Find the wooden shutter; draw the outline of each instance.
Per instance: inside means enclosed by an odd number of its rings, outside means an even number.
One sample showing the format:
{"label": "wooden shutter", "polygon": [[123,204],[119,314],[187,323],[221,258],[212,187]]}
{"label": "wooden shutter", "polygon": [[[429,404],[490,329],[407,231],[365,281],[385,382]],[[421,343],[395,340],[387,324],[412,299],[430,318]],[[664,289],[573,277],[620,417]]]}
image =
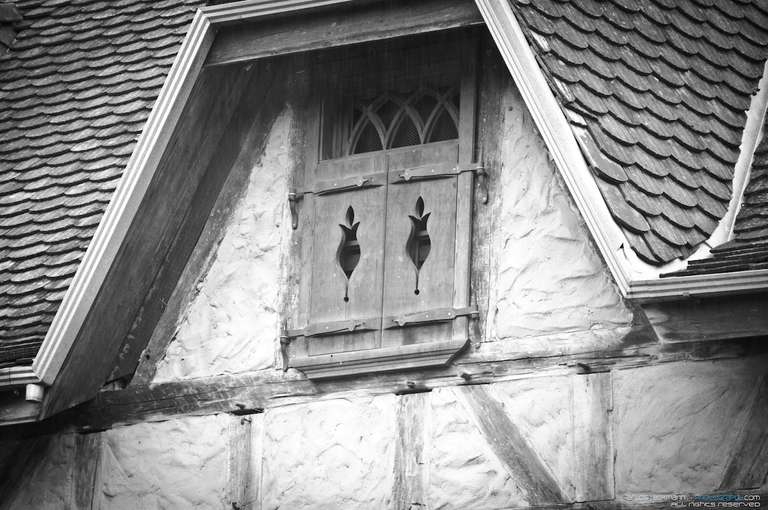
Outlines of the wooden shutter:
{"label": "wooden shutter", "polygon": [[[310,377],[317,378],[446,364],[468,341],[470,247],[474,160],[475,98],[474,51],[474,39],[454,51],[438,48],[419,52],[428,74],[413,74],[401,81],[391,75],[383,81],[396,84],[393,90],[387,85],[370,95],[371,81],[362,80],[366,93],[353,114],[344,95],[333,95],[325,100],[324,126],[318,140],[307,143],[311,150],[327,158],[315,164],[305,184],[305,207],[311,220],[306,223],[303,277],[311,280],[302,282],[304,329],[288,333],[293,338],[288,365],[302,370]],[[359,260],[345,259],[345,238],[353,232],[355,249],[359,249]],[[441,65],[428,57],[440,54],[444,58],[443,75],[434,71]]]}
{"label": "wooden shutter", "polygon": [[383,346],[391,346],[435,342],[452,338],[452,328],[450,321],[433,322],[438,311],[452,309],[455,265],[457,177],[455,170],[458,164],[458,141],[454,140],[392,151],[388,156],[388,176],[390,184],[388,191],[384,281],[383,320]]}
{"label": "wooden shutter", "polygon": [[375,348],[379,345],[382,296],[384,229],[382,218],[385,212],[386,187],[383,154],[363,155],[321,162],[317,166],[311,183],[313,188],[314,225],[311,234],[312,255],[308,322],[304,330],[305,351],[308,356]]}

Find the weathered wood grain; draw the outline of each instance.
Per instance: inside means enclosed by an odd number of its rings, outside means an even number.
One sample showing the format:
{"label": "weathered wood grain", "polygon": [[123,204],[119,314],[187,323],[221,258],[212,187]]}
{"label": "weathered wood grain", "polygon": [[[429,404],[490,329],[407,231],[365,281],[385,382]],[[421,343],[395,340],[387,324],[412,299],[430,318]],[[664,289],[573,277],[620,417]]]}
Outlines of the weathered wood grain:
{"label": "weathered wood grain", "polygon": [[113,367],[112,363],[177,233],[210,160],[225,136],[225,130],[247,87],[249,74],[246,69],[204,72],[196,86],[138,210],[137,214],[85,320],[57,378],[48,390],[42,407],[41,416],[46,417],[91,398],[104,383]]}
{"label": "weathered wood grain", "polygon": [[[238,108],[225,129],[227,136],[223,137],[215,153],[211,159],[183,216],[183,220],[152,284],[142,304],[135,320],[120,350],[110,380],[132,375],[139,360],[139,355],[146,346],[184,269],[185,265],[197,243],[203,228],[222,187],[238,155],[243,149],[248,126],[257,115],[258,108],[263,100],[264,88],[269,88],[274,83],[273,79],[265,80],[264,76],[274,76],[267,70],[262,73],[252,73],[246,89],[254,92],[244,96],[244,100]],[[277,104],[264,101],[265,109],[274,110]],[[268,131],[268,125],[261,133],[264,139]],[[254,99],[259,97],[259,103]]]}
{"label": "weathered wood grain", "polygon": [[768,375],[765,375],[756,389],[756,396],[752,405],[751,410],[744,427],[739,435],[732,457],[725,471],[719,490],[752,489],[758,489],[765,486],[768,476],[768,435],[766,431],[768,427]]}
{"label": "weathered wood grain", "polygon": [[29,402],[21,398],[16,399],[4,399],[0,405],[0,426],[33,421],[39,416],[41,407],[40,403],[36,402]]}
{"label": "weathered wood grain", "polygon": [[[385,226],[381,219],[384,215],[387,194],[385,185],[314,197],[314,227],[311,233],[313,255],[309,320],[310,324],[324,323],[343,320],[364,320],[381,316],[382,288],[384,265],[381,255],[385,246]],[[332,181],[348,177],[360,178],[383,170],[383,154],[374,153],[333,160],[333,164],[318,164],[314,176],[315,182],[322,180]],[[315,355],[377,348],[380,331],[358,331],[358,332],[307,339],[307,349],[310,355]],[[360,249],[359,261],[349,277],[342,271],[338,257],[342,235],[341,225],[346,225],[348,212],[353,214],[351,228],[357,224],[356,236]]]}
{"label": "weathered wood grain", "polygon": [[573,379],[573,391],[574,449],[573,453],[574,471],[575,500],[583,502],[613,499],[614,495],[612,430],[610,416],[612,409],[612,390],[611,373],[601,373],[597,374],[587,374]]}
{"label": "weathered wood grain", "polygon": [[[396,317],[411,313],[421,312],[456,306],[454,300],[454,275],[456,271],[468,274],[468,265],[462,269],[455,266],[455,250],[469,250],[468,245],[456,248],[457,216],[457,176],[448,178],[391,184],[387,193],[386,232],[387,243],[384,249],[383,317]],[[390,181],[402,172],[416,167],[443,164],[456,165],[458,161],[458,141],[453,140],[431,144],[395,149],[387,155]],[[382,345],[386,347],[416,343],[435,343],[452,338],[452,322],[446,322],[383,330]],[[429,254],[418,272],[418,294],[416,281],[417,273],[412,259],[401,256],[406,250],[406,244],[413,226],[409,216],[416,214],[416,203],[419,198],[423,199],[424,213],[429,215],[426,226],[431,245]],[[466,329],[460,341],[467,341]],[[463,302],[458,307],[467,306],[469,302]],[[462,317],[453,320],[460,321],[466,319]]]}
{"label": "weathered wood grain", "polygon": [[499,58],[496,48],[487,35],[480,40],[480,49],[478,67],[478,97],[483,99],[477,102],[477,161],[482,164],[485,170],[489,201],[486,205],[480,200],[473,200],[471,251],[471,295],[479,311],[479,317],[470,323],[472,341],[479,340],[486,329],[486,322],[494,315],[488,313],[492,281],[487,275],[492,274],[491,263],[492,245],[494,237],[492,233],[497,206],[495,202],[498,185],[503,166],[501,161],[502,153],[501,148],[506,134],[503,126],[504,110],[501,99],[507,88],[515,86],[509,78],[509,73]]}
{"label": "weathered wood grain", "polygon": [[393,509],[398,510],[405,510],[429,508],[427,489],[428,464],[426,444],[426,431],[429,418],[429,393],[403,394],[398,397],[397,408],[397,437],[395,449],[393,500]]}
{"label": "weathered wood grain", "polygon": [[5,468],[0,473],[4,476],[0,478],[0,510],[13,510],[15,506],[15,495],[24,482],[33,476],[36,468],[45,458],[48,453],[48,448],[53,436],[44,435],[21,441],[4,440],[0,443],[0,447],[13,452],[6,460],[5,465],[0,467]]}
{"label": "weathered wood grain", "polygon": [[718,340],[732,338],[739,338],[768,335],[768,293],[741,296],[710,298],[693,298],[681,301],[673,301],[641,305],[649,322],[661,340],[667,342],[675,342],[697,340]]}
{"label": "weathered wood grain", "polygon": [[457,394],[493,451],[512,477],[515,483],[524,494],[527,501],[532,505],[548,505],[565,503],[566,499],[557,482],[539,457],[504,410],[502,404],[490,395],[485,385],[469,385],[458,389]]}
{"label": "weathered wood grain", "polygon": [[91,402],[40,423],[8,426],[2,429],[3,438],[31,437],[71,427],[92,430],[106,429],[115,425],[162,420],[181,415],[203,415],[261,409],[312,401],[321,396],[370,396],[408,391],[415,387],[424,389],[505,381],[532,376],[552,376],[587,372],[596,373],[683,361],[699,361],[748,357],[765,358],[768,354],[768,344],[762,339],[737,340],[634,346],[624,349],[578,352],[565,355],[543,355],[539,353],[506,354],[500,347],[489,346],[488,352],[471,350],[449,367],[389,373],[312,382],[293,369],[286,373],[272,369],[256,372],[150,385],[130,385],[126,389],[100,392]]}
{"label": "weathered wood grain", "polygon": [[[188,210],[173,246],[166,257],[123,346],[111,378],[127,376],[137,369],[131,383],[145,384],[150,382],[155,374],[158,360],[164,355],[167,345],[173,338],[177,324],[200,278],[204,276],[214,257],[216,248],[226,232],[225,226],[230,220],[240,196],[245,192],[251,169],[262,153],[273,122],[285,104],[285,93],[288,80],[288,62],[255,66],[241,104],[226,129],[229,134],[223,141],[209,165]],[[137,355],[144,348],[142,360]]]}
{"label": "weathered wood grain", "polygon": [[253,510],[257,508],[258,498],[256,492],[255,480],[253,476],[252,455],[252,419],[248,416],[236,416],[232,417],[229,425],[227,487],[227,502],[233,509],[244,510]]}
{"label": "weathered wood grain", "polygon": [[422,0],[418,2],[389,2],[364,5],[344,10],[337,9],[332,12],[317,12],[310,16],[275,19],[233,28],[221,34],[216,40],[209,54],[206,65],[215,65],[326,48],[474,25],[482,23],[482,19],[473,2],[465,0]]}
{"label": "weathered wood grain", "polygon": [[77,434],[74,439],[75,443],[74,460],[69,464],[73,467],[72,482],[72,507],[78,509],[93,509],[94,493],[99,475],[101,464],[102,434]]}
{"label": "weathered wood grain", "polygon": [[[456,222],[455,229],[453,298],[452,299],[454,308],[470,306],[470,278],[471,262],[472,216],[474,192],[474,175],[470,171],[458,175],[455,211]],[[460,97],[459,136],[459,165],[468,166],[476,162],[476,145],[478,90],[477,91],[479,46],[477,39],[472,39],[463,45],[461,49],[462,56],[461,60],[462,74]],[[469,318],[464,317],[455,319],[453,325],[452,337],[455,341],[468,338]]]}

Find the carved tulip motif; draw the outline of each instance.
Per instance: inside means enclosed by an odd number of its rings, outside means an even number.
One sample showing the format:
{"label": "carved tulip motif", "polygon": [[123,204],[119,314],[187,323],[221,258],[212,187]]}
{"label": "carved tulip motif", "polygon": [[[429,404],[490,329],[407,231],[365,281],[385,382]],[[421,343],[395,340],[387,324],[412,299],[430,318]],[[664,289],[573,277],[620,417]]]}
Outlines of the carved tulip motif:
{"label": "carved tulip motif", "polygon": [[431,213],[424,213],[425,208],[423,198],[419,197],[416,202],[415,207],[415,214],[409,215],[412,225],[411,231],[406,246],[406,250],[415,267],[416,280],[414,292],[417,296],[420,292],[419,287],[419,273],[430,252],[431,247],[431,243],[427,228],[427,223]]}
{"label": "carved tulip motif", "polygon": [[360,222],[355,222],[355,214],[353,208],[349,205],[345,217],[345,224],[339,224],[342,231],[342,238],[337,253],[337,260],[347,279],[344,301],[349,302],[348,289],[351,276],[358,264],[360,259],[360,248],[357,236],[357,232]]}

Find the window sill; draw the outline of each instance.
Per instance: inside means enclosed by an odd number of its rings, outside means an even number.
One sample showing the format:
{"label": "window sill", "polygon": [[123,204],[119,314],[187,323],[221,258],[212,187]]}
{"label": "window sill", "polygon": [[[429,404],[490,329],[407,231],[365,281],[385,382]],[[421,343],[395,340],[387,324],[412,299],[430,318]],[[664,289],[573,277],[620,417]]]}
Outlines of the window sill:
{"label": "window sill", "polygon": [[444,366],[451,362],[470,342],[466,339],[440,342],[413,344],[393,347],[293,358],[290,361],[290,367],[301,370],[311,379],[320,379],[419,368]]}

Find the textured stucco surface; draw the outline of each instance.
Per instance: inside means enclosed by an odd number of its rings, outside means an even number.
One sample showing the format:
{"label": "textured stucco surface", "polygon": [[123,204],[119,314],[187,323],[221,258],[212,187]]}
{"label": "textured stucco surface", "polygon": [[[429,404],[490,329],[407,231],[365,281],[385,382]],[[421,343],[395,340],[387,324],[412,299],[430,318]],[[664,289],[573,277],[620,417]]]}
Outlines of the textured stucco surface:
{"label": "textured stucco surface", "polygon": [[194,417],[173,420],[166,422],[141,424],[113,429],[103,433],[102,450],[101,484],[96,487],[94,498],[100,508],[133,510],[138,508],[145,509],[177,508],[196,509],[223,508],[227,473],[227,448],[229,415]]}
{"label": "textured stucco surface", "polygon": [[684,362],[615,373],[614,386],[616,461],[616,493],[700,493],[716,490],[735,449],[735,442],[742,427],[760,376],[766,375],[768,359],[764,357],[751,360],[740,360],[716,362]]}
{"label": "textured stucco surface", "polygon": [[491,230],[489,331],[488,339],[493,340],[626,325],[631,319],[631,314],[623,303],[608,271],[590,240],[589,234],[577,209],[548,155],[546,148],[516,88],[508,85],[502,98],[503,119],[500,175],[497,182],[493,182],[495,202],[491,204],[493,219]]}
{"label": "textured stucco surface", "polygon": [[286,208],[288,169],[292,167],[292,152],[289,139],[293,116],[288,108],[275,121],[262,156],[251,171],[247,190],[237,206],[223,239],[218,247],[214,261],[185,312],[174,339],[167,348],[165,357],[158,365],[155,381],[191,378],[262,369],[273,365],[279,328],[278,310],[283,290],[280,284],[282,278],[281,259],[286,253],[291,234],[290,221]]}
{"label": "textured stucco surface", "polygon": [[429,487],[428,492],[430,508],[449,510],[455,508],[472,509],[501,508],[507,506],[525,506],[526,502],[521,492],[469,417],[467,410],[463,407],[452,388],[434,390],[430,395],[432,410],[432,425],[430,431],[430,448],[427,456],[430,460]]}
{"label": "textured stucco surface", "polygon": [[574,454],[574,413],[586,413],[584,409],[574,408],[572,394],[572,385],[576,376],[564,377],[535,378],[491,385],[491,394],[503,403],[511,422],[515,425],[537,455],[544,467],[558,483],[564,496],[569,500],[573,500],[574,488],[574,470],[579,463]]}
{"label": "textured stucco surface", "polygon": [[393,471],[395,422],[395,395],[381,397],[331,400],[276,409],[266,412],[264,422],[264,458],[269,460],[263,465],[262,486],[262,510],[289,509],[367,509],[388,508],[394,482]]}
{"label": "textured stucco surface", "polygon": [[[126,426],[98,433],[100,450],[94,495],[96,508],[112,509],[157,508],[229,508],[234,501],[241,508],[282,509],[386,509],[393,502],[398,396],[355,396],[268,408],[264,414],[244,418],[225,415],[185,418]],[[713,492],[719,487],[724,471],[734,453],[760,378],[766,375],[766,356],[714,362],[680,362],[603,374],[539,377],[489,384],[486,393],[496,401],[569,502],[589,491],[590,476],[582,476],[592,461],[584,444],[592,433],[610,437],[614,448],[604,455],[606,472],[615,473],[616,500],[628,502],[655,495]],[[496,509],[527,506],[526,494],[483,433],[467,400],[474,394],[459,387],[445,387],[426,394],[423,462],[426,502],[433,509]],[[75,434],[52,436],[43,461],[35,465],[11,499],[14,508],[67,509],[75,486]],[[599,378],[609,384],[594,394],[602,412],[613,418],[602,423],[585,419],[592,405],[578,396],[587,378]],[[232,472],[232,461],[241,458],[239,471]],[[608,492],[613,491],[612,475],[607,478]],[[599,430],[580,430],[590,423]]]}

